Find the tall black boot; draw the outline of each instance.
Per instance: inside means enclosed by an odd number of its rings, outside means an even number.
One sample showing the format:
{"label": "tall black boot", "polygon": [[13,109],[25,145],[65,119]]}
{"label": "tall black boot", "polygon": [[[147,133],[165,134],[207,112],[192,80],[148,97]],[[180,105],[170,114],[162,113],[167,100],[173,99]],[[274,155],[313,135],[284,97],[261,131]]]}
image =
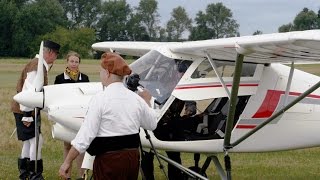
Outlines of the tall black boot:
{"label": "tall black boot", "polygon": [[18,158],[18,168],[20,173],[19,178],[21,180],[28,180],[29,178],[29,174],[28,165],[29,161],[28,163],[29,159],[27,158],[22,158],[24,159]]}
{"label": "tall black boot", "polygon": [[[30,171],[30,180],[44,180],[43,175],[42,177],[43,167],[43,162],[42,160],[38,160],[38,161],[30,161],[29,165]],[[37,162],[37,172],[35,172],[35,163]]]}

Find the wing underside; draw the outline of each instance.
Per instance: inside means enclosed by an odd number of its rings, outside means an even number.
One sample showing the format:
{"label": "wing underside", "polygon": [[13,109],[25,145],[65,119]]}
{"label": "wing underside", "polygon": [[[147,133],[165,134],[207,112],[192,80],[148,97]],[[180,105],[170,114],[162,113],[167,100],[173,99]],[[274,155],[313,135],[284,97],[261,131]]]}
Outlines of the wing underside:
{"label": "wing underside", "polygon": [[108,41],[106,42],[101,42],[93,44],[92,47],[94,50],[103,51],[115,51],[121,54],[126,55],[137,56],[141,56],[145,54],[151,50],[164,45],[172,44],[173,43],[163,42],[148,42],[128,41]]}
{"label": "wing underside", "polygon": [[304,62],[308,61],[312,62],[320,60],[320,30],[309,30],[311,31],[306,31],[283,33],[270,34],[253,36],[247,36],[221,39],[190,42],[185,42],[179,45],[172,45],[170,48],[172,52],[204,56],[207,52],[213,59],[228,60],[234,61],[236,58],[236,54],[244,52],[246,56],[244,60],[246,62],[264,63],[283,62],[281,63],[290,62]]}
{"label": "wing underside", "polygon": [[94,50],[101,50],[105,51],[111,48],[112,49],[117,51],[122,54],[140,56],[153,49],[166,47],[172,53],[183,54],[204,57],[209,54],[212,58],[222,60],[235,61],[237,53],[240,53],[246,55],[244,60],[245,62],[264,63],[268,63],[279,62],[284,63],[293,62],[318,62],[320,59],[320,30],[310,30],[308,31],[300,31],[284,33],[266,34],[262,35],[238,37],[197,41],[174,42],[105,42],[97,43],[92,46]]}

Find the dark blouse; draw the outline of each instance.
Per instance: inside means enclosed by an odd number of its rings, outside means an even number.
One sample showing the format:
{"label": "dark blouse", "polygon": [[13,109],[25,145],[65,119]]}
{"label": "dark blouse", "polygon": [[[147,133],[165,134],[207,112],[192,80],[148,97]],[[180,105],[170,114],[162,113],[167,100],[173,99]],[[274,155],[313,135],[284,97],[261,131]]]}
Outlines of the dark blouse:
{"label": "dark blouse", "polygon": [[[82,73],[79,73],[82,75],[79,75],[78,80],[79,81],[75,81],[70,78],[69,79],[65,79],[64,77],[64,73],[57,75],[55,79],[54,84],[72,83],[85,82],[89,82],[89,77],[86,75]],[[80,79],[81,76],[81,81]]]}

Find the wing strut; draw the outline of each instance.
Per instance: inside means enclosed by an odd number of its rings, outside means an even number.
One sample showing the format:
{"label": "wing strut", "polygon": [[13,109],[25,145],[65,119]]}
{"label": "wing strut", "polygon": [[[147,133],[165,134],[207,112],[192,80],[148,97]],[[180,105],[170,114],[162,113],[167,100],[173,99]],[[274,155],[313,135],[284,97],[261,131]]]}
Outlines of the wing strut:
{"label": "wing strut", "polygon": [[228,154],[228,150],[233,147],[230,144],[231,134],[232,128],[233,130],[234,118],[235,112],[238,94],[238,92],[240,81],[244,56],[243,54],[238,53],[237,56],[235,69],[232,86],[230,102],[229,106],[229,110],[227,118],[225,133],[224,141],[224,145],[225,157],[224,156],[226,173],[227,180],[231,180],[231,162],[230,158]]}
{"label": "wing strut", "polygon": [[215,63],[209,54],[207,52],[205,53],[209,61],[209,62],[211,65],[215,73],[219,79],[220,82],[224,88],[227,94],[229,99],[231,98],[230,92],[221,76],[218,71],[217,68],[216,64]]}
{"label": "wing strut", "polygon": [[289,94],[292,81],[294,69],[294,62],[292,62],[291,65],[289,76],[289,78],[287,84],[285,95],[285,99],[282,107],[286,107],[285,106],[287,103]]}
{"label": "wing strut", "polygon": [[239,86],[240,82],[240,78],[242,70],[244,55],[240,54],[237,54],[236,64],[235,69],[233,80],[230,102],[229,106],[229,110],[227,118],[225,133],[224,143],[224,147],[226,150],[232,148],[232,146],[230,146],[231,132],[233,128],[235,111],[238,93]]}

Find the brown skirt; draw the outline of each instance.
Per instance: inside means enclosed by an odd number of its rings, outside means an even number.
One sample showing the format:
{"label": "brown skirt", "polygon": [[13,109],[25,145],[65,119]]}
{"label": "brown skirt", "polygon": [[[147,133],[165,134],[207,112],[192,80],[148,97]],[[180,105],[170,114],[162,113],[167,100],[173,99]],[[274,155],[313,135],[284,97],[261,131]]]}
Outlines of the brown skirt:
{"label": "brown skirt", "polygon": [[139,161],[140,157],[139,150],[137,149],[124,149],[126,150],[121,150],[117,151],[107,152],[101,155],[95,157],[94,163],[93,166],[93,175],[95,180],[135,180],[138,178],[139,168]]}

